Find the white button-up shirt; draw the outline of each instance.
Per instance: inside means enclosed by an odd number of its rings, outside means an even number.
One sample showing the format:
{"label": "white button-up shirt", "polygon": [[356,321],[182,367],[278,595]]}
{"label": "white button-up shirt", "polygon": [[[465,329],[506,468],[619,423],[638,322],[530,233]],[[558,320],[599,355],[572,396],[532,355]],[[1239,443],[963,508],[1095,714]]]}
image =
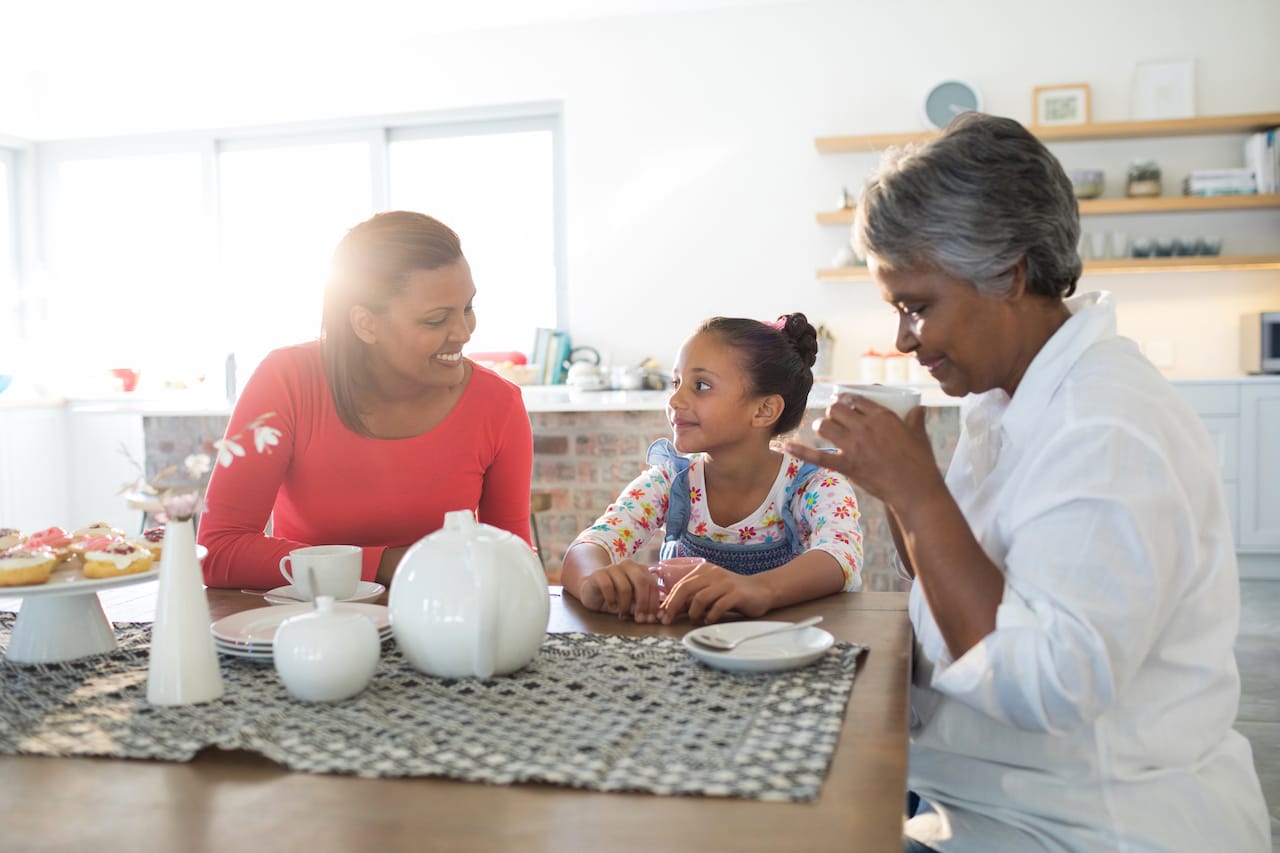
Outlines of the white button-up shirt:
{"label": "white button-up shirt", "polygon": [[1035,357],[1012,398],[997,388],[964,401],[961,435],[946,481],[983,549],[1007,577],[994,631],[956,661],[951,658],[918,582],[912,586],[909,611],[918,637],[909,783],[935,810],[909,822],[908,834],[940,850],[1076,850],[1270,851],[1270,826],[1247,740],[1232,730],[1240,692],[1233,650],[1240,612],[1237,568],[1215,452],[1197,415],[1128,340],[1117,336],[1111,297],[1097,292],[1067,300],[1073,315]]}

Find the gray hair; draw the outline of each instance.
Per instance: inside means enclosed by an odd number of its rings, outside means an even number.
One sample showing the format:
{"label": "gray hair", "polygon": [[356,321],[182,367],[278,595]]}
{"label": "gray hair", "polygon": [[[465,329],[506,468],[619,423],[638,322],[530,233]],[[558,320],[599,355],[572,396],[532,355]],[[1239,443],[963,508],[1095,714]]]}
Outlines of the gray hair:
{"label": "gray hair", "polygon": [[940,136],[925,144],[886,151],[879,172],[868,182],[858,206],[853,235],[855,248],[893,269],[932,268],[970,283],[984,296],[1006,295],[1011,289],[1019,263],[1025,263],[1026,288],[1032,293],[1059,298],[1072,295],[1083,268],[1077,250],[1080,232],[1078,206],[1070,182],[1057,158],[1034,136],[1014,120],[970,112],[957,116]]}

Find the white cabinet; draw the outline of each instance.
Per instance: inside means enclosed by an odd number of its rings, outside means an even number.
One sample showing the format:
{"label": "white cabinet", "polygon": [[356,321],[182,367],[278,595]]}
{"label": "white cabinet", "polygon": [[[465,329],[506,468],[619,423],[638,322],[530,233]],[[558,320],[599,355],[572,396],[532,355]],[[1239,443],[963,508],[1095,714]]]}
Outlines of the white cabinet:
{"label": "white cabinet", "polygon": [[128,509],[126,499],[119,493],[123,484],[136,480],[138,473],[123,451],[141,464],[144,460],[143,418],[142,414],[91,408],[80,409],[73,406],[67,413],[67,440],[66,445],[68,500],[67,526],[71,529],[103,520],[131,534],[141,529],[142,513]]}
{"label": "white cabinet", "polygon": [[1183,381],[1173,383],[1201,417],[1216,447],[1233,528],[1241,576],[1280,580],[1280,377],[1253,377],[1232,381]]}
{"label": "white cabinet", "polygon": [[0,527],[12,527],[30,533],[55,525],[65,526],[68,518],[65,410],[61,405],[52,406],[10,407],[0,409]]}
{"label": "white cabinet", "polygon": [[1257,551],[1271,552],[1280,551],[1280,381],[1274,382],[1245,382],[1240,387],[1240,429],[1241,447],[1239,481],[1240,487],[1240,528],[1237,540],[1239,550],[1248,552]]}

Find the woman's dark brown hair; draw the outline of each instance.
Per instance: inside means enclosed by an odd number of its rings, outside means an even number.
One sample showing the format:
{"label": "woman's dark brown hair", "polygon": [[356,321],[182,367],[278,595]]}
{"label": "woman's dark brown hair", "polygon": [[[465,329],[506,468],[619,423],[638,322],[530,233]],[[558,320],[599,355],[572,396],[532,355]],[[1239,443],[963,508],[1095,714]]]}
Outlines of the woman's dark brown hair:
{"label": "woman's dark brown hair", "polygon": [[351,307],[359,305],[376,314],[385,314],[392,299],[404,290],[409,275],[415,271],[437,269],[454,264],[463,257],[459,238],[450,228],[432,217],[409,211],[382,212],[352,228],[341,241],[334,253],[331,276],[325,289],[321,333],[322,359],[335,407],[344,425],[360,435],[373,437],[365,425],[356,400],[356,386],[364,378],[365,344],[355,333],[350,318]]}

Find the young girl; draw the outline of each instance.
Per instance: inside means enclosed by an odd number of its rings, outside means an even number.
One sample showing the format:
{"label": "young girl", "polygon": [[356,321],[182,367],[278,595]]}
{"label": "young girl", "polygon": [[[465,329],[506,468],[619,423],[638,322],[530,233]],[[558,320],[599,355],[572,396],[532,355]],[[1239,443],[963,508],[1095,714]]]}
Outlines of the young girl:
{"label": "young girl", "polygon": [[[713,623],[731,609],[755,618],[774,608],[861,587],[862,542],[855,496],[847,478],[779,451],[772,440],[799,427],[813,381],[811,369],[817,353],[816,329],[798,312],[768,324],[749,319],[715,317],[703,323],[679,350],[667,410],[675,445],[663,438],[649,448],[649,468],[629,485],[593,527],[581,532],[566,554],[562,572],[563,588],[593,610],[616,612],[620,618],[669,623],[682,614]],[[705,561],[661,595],[657,576],[633,558],[665,523],[667,529],[661,555],[702,557]]]}

